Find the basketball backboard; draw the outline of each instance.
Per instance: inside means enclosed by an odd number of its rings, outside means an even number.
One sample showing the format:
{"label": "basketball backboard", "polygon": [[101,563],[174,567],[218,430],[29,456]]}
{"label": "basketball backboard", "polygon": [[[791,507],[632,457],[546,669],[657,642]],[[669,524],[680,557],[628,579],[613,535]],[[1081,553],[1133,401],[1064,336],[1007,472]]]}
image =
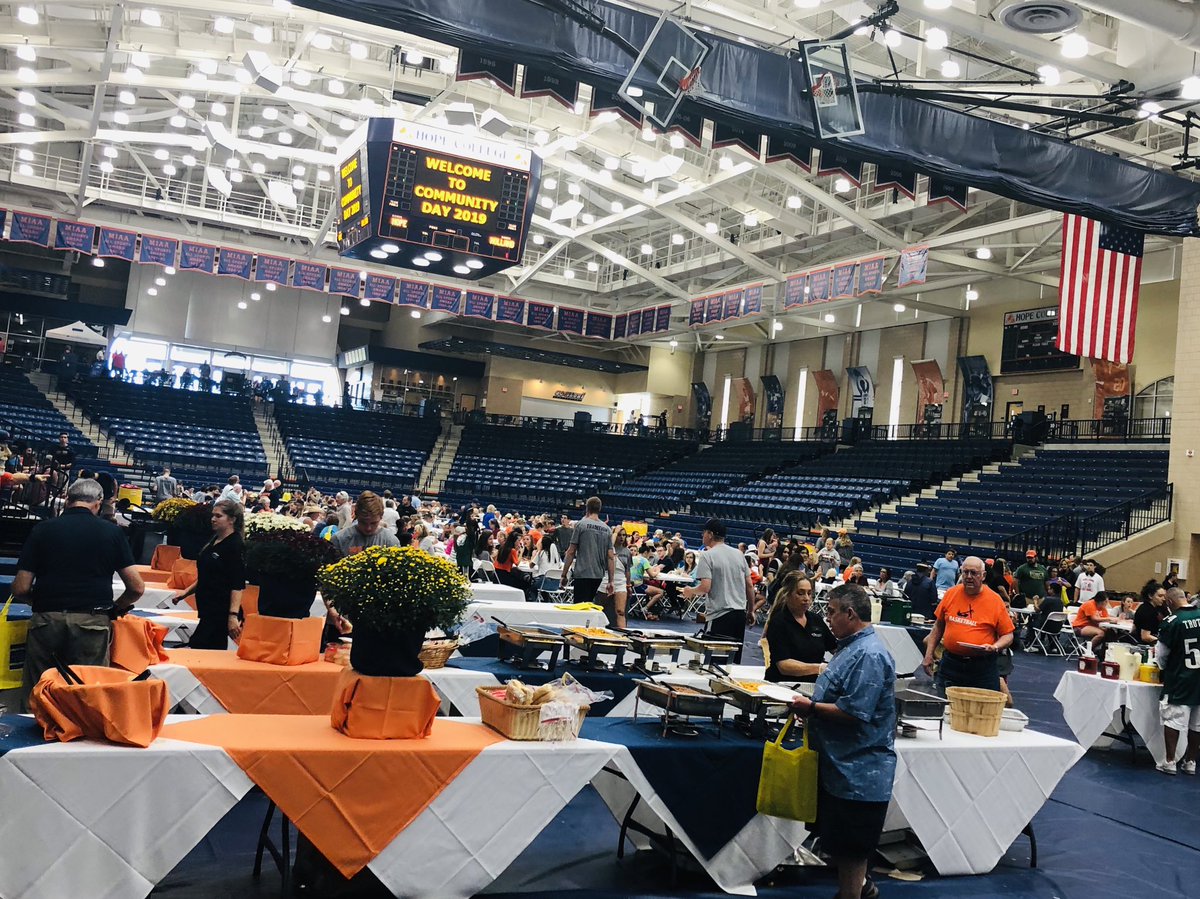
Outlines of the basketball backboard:
{"label": "basketball backboard", "polygon": [[709,45],[674,18],[665,12],[656,23],[645,45],[637,56],[627,76],[618,91],[620,97],[639,111],[662,130],[668,127],[678,105],[686,93],[697,86],[701,67],[710,50]]}
{"label": "basketball backboard", "polygon": [[835,139],[864,133],[864,129],[858,94],[849,52],[844,41],[803,43],[800,47],[812,100],[813,117],[820,137],[824,139]]}

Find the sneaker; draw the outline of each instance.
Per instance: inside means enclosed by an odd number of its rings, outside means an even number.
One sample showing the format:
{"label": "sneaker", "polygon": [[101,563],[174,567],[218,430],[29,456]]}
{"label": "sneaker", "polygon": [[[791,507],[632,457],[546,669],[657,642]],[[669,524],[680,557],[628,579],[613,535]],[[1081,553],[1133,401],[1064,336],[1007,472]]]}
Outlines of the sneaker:
{"label": "sneaker", "polygon": [[1175,761],[1164,761],[1156,766],[1157,770],[1165,774],[1173,776],[1177,774],[1177,765]]}
{"label": "sneaker", "polygon": [[1196,773],[1197,766],[1195,761],[1181,761],[1178,765],[1178,770],[1185,774],[1194,776]]}

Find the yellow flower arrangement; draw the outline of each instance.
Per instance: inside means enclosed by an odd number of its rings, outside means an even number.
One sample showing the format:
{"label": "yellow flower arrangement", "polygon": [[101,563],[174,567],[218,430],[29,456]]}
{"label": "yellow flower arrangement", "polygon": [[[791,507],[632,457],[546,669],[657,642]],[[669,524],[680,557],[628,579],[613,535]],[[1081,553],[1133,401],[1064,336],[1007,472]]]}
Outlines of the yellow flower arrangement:
{"label": "yellow flower arrangement", "polygon": [[457,625],[471,597],[469,581],[448,559],[434,557],[414,547],[371,547],[320,570],[318,580],[323,597],[358,627],[366,627],[382,632],[402,633],[423,632],[433,628],[449,631]]}
{"label": "yellow flower arrangement", "polygon": [[191,499],[183,498],[171,498],[158,503],[152,512],[153,519],[167,523],[171,523],[179,514],[196,505]]}

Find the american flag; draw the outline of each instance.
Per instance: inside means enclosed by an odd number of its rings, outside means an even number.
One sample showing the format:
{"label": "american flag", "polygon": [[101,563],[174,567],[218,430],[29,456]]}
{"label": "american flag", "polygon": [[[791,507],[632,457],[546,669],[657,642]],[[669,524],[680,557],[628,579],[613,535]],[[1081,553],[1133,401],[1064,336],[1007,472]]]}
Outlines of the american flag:
{"label": "american flag", "polygon": [[1078,215],[1064,215],[1058,335],[1056,343],[1061,352],[1120,363],[1131,363],[1134,349],[1134,335],[1144,247],[1144,234],[1134,230],[1100,223]]}

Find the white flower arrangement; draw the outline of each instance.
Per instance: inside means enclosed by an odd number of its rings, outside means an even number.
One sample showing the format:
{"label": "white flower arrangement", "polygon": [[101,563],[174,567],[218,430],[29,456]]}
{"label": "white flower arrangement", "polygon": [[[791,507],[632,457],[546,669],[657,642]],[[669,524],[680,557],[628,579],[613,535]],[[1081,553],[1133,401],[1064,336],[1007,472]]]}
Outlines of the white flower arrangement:
{"label": "white flower arrangement", "polygon": [[245,519],[245,530],[247,537],[259,533],[290,530],[307,532],[311,529],[298,519],[274,513],[261,512],[247,515]]}

